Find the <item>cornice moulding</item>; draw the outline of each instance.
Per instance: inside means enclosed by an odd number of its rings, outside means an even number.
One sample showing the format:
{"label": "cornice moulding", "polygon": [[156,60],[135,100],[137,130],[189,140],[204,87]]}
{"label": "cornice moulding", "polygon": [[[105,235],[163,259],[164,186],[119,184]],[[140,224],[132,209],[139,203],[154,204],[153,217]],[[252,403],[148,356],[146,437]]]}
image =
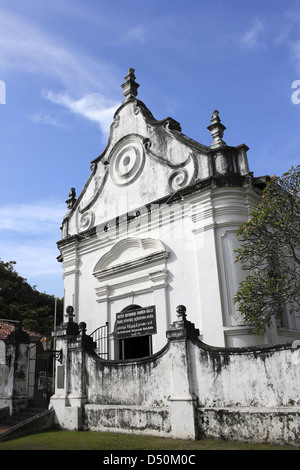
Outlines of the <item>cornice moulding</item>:
{"label": "cornice moulding", "polygon": [[145,265],[149,265],[157,262],[163,260],[167,259],[169,253],[163,252],[156,253],[137,259],[119,264],[107,269],[96,271],[92,275],[99,280],[106,279],[117,276],[121,273],[125,272],[136,271],[145,267]]}

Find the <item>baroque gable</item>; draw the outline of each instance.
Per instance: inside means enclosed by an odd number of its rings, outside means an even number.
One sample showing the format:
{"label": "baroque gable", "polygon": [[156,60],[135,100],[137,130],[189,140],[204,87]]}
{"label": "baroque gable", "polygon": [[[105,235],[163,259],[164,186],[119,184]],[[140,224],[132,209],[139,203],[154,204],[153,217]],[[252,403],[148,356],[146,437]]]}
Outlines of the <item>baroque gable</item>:
{"label": "baroque gable", "polygon": [[244,176],[249,173],[246,153],[248,148],[244,145],[233,147],[228,147],[222,139],[225,126],[221,124],[218,111],[214,111],[209,129],[213,138],[212,144],[208,147],[201,144],[182,134],[180,124],[170,117],[160,121],[156,120],[145,104],[136,98],[138,85],[135,80],[134,70],[130,68],[122,86],[125,99],[114,115],[107,146],[101,155],[91,162],[91,175],[77,200],[74,188],[72,188],[68,202],[69,211],[63,219],[62,238],[81,233],[115,218],[131,212],[161,199],[170,197],[184,188],[191,187],[197,182],[228,175]]}

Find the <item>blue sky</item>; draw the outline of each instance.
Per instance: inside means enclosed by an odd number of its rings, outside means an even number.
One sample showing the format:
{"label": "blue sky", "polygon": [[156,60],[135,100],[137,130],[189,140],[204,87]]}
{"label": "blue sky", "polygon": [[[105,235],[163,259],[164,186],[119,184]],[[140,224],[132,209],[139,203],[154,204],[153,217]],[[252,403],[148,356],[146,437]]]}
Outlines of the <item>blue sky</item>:
{"label": "blue sky", "polygon": [[249,1],[233,0],[212,1],[208,0],[126,0],[50,0],[0,0],[0,149],[1,171],[0,200],[0,256],[4,261],[15,260],[17,271],[39,290],[59,296],[63,295],[62,269],[56,258],[62,218],[67,211],[65,201],[72,186],[80,193],[90,173],[90,162],[104,150],[114,110],[123,100],[121,85],[129,67],[135,68],[137,81],[140,85],[138,97],[147,105],[158,120],[170,116],[181,123],[183,133],[205,145],[211,145],[211,136],[207,129],[213,111],[218,108],[222,122],[227,128],[223,138],[228,145],[246,144],[250,149],[248,153],[250,168],[255,175],[280,174],[299,163],[300,133],[300,107],[296,81],[300,79],[300,1],[272,0]]}

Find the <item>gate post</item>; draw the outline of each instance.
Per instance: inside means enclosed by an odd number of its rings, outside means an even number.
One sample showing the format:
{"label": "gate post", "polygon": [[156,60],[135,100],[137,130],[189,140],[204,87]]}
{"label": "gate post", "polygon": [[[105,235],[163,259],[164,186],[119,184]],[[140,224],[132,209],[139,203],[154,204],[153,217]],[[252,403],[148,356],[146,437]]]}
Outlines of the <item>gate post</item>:
{"label": "gate post", "polygon": [[28,349],[30,341],[29,335],[22,329],[22,322],[17,322],[15,330],[7,336],[5,342],[10,354],[9,359],[10,357],[9,363],[6,367],[7,377],[3,376],[3,380],[7,382],[6,390],[8,393],[8,403],[10,407],[10,413],[12,414],[28,407],[28,388],[27,384],[28,366]]}
{"label": "gate post", "polygon": [[172,437],[176,438],[191,439],[197,439],[196,410],[197,399],[193,396],[191,386],[191,373],[188,354],[188,339],[190,335],[199,336],[199,330],[195,329],[193,324],[186,320],[186,309],[182,304],[176,308],[178,320],[174,322],[166,333],[167,338],[169,342],[172,361],[172,373],[173,391],[170,397],[170,413],[171,419]]}
{"label": "gate post", "polygon": [[67,307],[68,322],[60,324],[52,334],[55,337],[56,349],[61,351],[60,361],[55,363],[55,390],[50,400],[49,408],[54,408],[56,422],[63,428],[71,430],[77,430],[81,428],[82,405],[85,401],[83,382],[84,356],[84,352],[82,346],[82,338],[80,334],[79,325],[73,321],[73,307]]}

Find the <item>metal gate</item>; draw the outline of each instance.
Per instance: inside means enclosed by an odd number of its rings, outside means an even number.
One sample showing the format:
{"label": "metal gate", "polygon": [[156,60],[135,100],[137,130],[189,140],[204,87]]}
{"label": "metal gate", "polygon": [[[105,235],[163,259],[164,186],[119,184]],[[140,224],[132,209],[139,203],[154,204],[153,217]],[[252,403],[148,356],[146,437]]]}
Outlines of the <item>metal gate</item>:
{"label": "metal gate", "polygon": [[98,356],[105,359],[109,359],[109,323],[107,322],[106,321],[105,325],[99,327],[95,330],[90,335],[95,343],[96,343],[96,347],[95,351]]}
{"label": "metal gate", "polygon": [[28,397],[30,402],[36,406],[48,406],[49,400],[53,392],[53,360],[51,355],[45,353],[39,344],[30,345],[29,352],[28,383]]}

